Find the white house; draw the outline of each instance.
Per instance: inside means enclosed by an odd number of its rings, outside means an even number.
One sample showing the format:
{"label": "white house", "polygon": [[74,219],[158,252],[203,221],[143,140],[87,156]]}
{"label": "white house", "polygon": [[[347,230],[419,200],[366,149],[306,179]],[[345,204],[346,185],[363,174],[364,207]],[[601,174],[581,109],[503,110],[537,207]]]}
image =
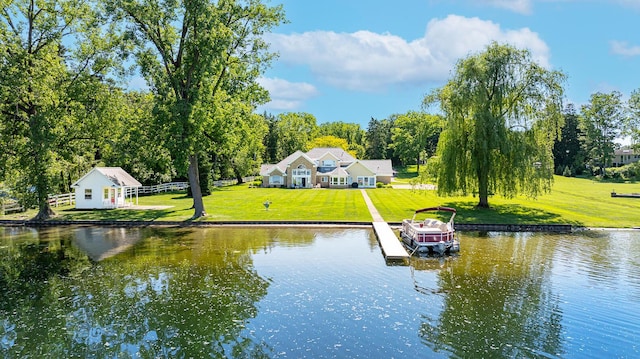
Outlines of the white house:
{"label": "white house", "polygon": [[136,205],[138,198],[138,187],[142,186],[140,183],[120,167],[95,167],[72,185],[75,190],[76,209],[100,209],[117,208],[132,205],[134,194]]}

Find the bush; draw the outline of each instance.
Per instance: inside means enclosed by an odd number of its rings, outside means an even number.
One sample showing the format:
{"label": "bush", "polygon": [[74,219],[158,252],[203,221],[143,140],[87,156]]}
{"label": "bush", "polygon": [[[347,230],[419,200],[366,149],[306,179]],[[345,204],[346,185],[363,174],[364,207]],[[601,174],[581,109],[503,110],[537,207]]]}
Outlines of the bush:
{"label": "bush", "polygon": [[565,166],[564,170],[562,171],[562,175],[565,177],[570,177],[572,176],[572,172],[569,166]]}
{"label": "bush", "polygon": [[376,184],[376,188],[386,188],[387,186],[387,185],[381,182],[377,182]]}

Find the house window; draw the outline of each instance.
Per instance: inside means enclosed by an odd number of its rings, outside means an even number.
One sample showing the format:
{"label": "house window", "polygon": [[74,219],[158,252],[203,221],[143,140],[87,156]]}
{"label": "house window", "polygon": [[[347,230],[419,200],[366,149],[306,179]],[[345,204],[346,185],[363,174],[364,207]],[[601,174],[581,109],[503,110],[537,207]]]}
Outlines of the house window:
{"label": "house window", "polygon": [[347,178],[345,177],[331,177],[331,184],[334,185],[346,185],[347,183]]}
{"label": "house window", "polygon": [[295,176],[306,176],[311,175],[311,170],[307,169],[302,165],[297,168],[299,169],[295,169],[292,171],[292,175]]}
{"label": "house window", "polygon": [[86,200],[91,200],[92,198],[92,189],[85,189],[84,194],[85,201]]}
{"label": "house window", "polygon": [[269,183],[275,185],[283,184],[283,177],[281,176],[275,175],[269,177]]}
{"label": "house window", "polygon": [[357,178],[357,182],[359,186],[366,187],[374,187],[375,185],[375,177],[367,176],[358,176]]}
{"label": "house window", "polygon": [[336,165],[334,160],[324,160],[322,164],[323,167],[335,167]]}
{"label": "house window", "polygon": [[325,176],[324,175],[321,179],[321,182],[326,183],[328,180],[329,179]]}
{"label": "house window", "polygon": [[108,199],[109,197],[109,188],[104,188],[103,195],[103,199]]}

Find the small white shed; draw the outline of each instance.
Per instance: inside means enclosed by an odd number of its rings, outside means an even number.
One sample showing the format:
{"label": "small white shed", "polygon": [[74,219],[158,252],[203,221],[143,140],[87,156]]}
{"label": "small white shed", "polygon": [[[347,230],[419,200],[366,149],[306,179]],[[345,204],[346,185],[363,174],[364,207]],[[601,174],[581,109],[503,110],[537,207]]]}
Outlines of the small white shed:
{"label": "small white shed", "polygon": [[138,188],[142,186],[138,181],[120,167],[95,167],[72,185],[75,190],[75,195],[76,209],[106,209],[123,207],[132,205],[134,194],[136,205],[138,200]]}

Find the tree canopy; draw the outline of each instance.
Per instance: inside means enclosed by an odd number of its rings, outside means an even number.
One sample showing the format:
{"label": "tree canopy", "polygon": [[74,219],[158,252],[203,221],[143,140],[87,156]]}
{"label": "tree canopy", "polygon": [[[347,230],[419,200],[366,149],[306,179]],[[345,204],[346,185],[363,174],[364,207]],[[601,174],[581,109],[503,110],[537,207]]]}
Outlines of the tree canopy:
{"label": "tree canopy", "polygon": [[617,91],[609,93],[596,93],[591,95],[590,102],[582,106],[580,121],[581,128],[584,135],[584,142],[586,149],[588,162],[592,169],[597,169],[603,176],[605,173],[605,169],[611,162],[614,155],[615,145],[614,140],[619,137],[623,130],[626,116],[626,110],[621,93]]}
{"label": "tree canopy", "polygon": [[409,111],[408,113],[397,116],[392,131],[391,142],[388,146],[393,149],[395,155],[401,162],[405,164],[412,160],[416,162],[418,173],[420,169],[421,156],[434,156],[439,136],[442,129],[441,118],[435,115],[413,111]]}
{"label": "tree canopy", "polygon": [[507,197],[520,193],[534,197],[549,188],[553,177],[553,162],[552,147],[563,125],[562,104],[564,73],[545,69],[533,61],[529,52],[506,45],[492,43],[481,53],[470,56],[458,62],[453,76],[448,83],[425,97],[424,105],[439,104],[446,123],[438,145],[440,168],[438,176],[438,190],[440,194],[477,193],[479,198],[478,207],[489,207],[488,198],[489,194],[501,194]]}

